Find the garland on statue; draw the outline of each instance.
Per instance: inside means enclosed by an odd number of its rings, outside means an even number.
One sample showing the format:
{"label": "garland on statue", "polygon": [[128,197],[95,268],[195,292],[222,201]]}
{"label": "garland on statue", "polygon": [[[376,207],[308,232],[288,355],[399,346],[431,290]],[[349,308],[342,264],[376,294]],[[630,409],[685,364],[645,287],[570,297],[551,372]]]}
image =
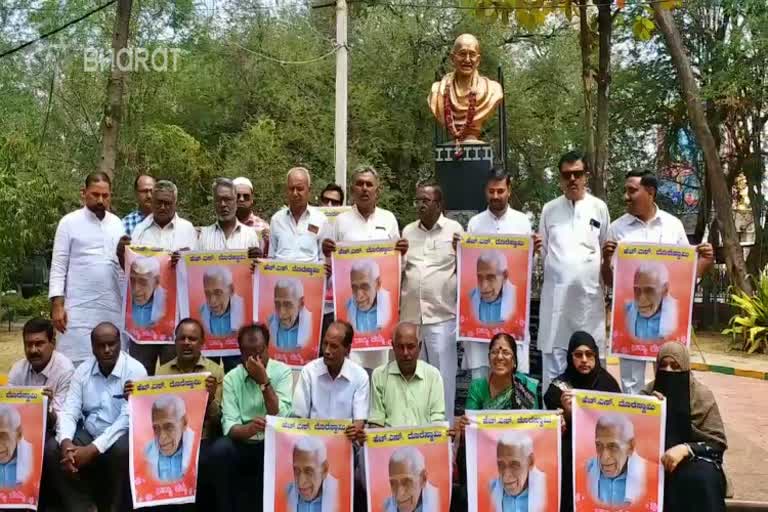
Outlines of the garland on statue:
{"label": "garland on statue", "polygon": [[444,114],[445,124],[450,134],[454,139],[456,143],[454,158],[461,159],[464,153],[461,147],[461,141],[465,138],[468,128],[473,124],[476,111],[476,102],[477,94],[475,90],[471,89],[468,95],[468,100],[469,104],[464,124],[461,129],[457,129],[453,115],[453,105],[451,101],[452,85],[452,81],[446,85],[446,90],[443,97],[444,101]]}

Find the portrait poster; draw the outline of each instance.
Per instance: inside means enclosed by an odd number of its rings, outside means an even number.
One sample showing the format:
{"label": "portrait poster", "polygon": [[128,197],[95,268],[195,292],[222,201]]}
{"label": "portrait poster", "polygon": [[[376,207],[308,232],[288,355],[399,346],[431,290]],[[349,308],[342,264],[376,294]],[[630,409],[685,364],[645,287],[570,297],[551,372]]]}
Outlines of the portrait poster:
{"label": "portrait poster", "polygon": [[215,251],[211,252],[193,251],[183,253],[177,267],[177,274],[180,318],[190,317],[200,321],[205,330],[205,342],[202,353],[207,356],[223,356],[240,355],[236,334],[241,327],[253,322],[253,275],[250,268],[251,262],[245,249],[238,251]]}
{"label": "portrait poster", "polygon": [[171,265],[171,252],[139,246],[125,246],[125,289],[123,293],[123,324],[129,337],[138,344],[169,344],[173,342],[177,317],[176,304],[177,285],[175,272]]}
{"label": "portrait poster", "polygon": [[196,498],[199,450],[208,398],[206,383],[208,372],[170,376],[155,376],[132,382],[135,387],[128,400],[129,418],[129,461],[131,486],[134,508],[140,508],[173,504],[194,503]]}
{"label": "portrait poster", "polygon": [[488,342],[496,333],[505,332],[511,334],[517,342],[527,344],[529,340],[530,291],[533,256],[533,244],[531,235],[485,235],[463,234],[457,249],[458,289],[457,316],[459,320],[458,338],[462,340]]}
{"label": "portrait poster", "polygon": [[399,310],[401,275],[401,258],[394,241],[375,241],[362,243],[336,242],[336,250],[332,255],[332,274],[334,298],[335,319],[348,321],[355,328],[352,350],[362,351],[367,350],[389,349],[395,327],[399,320]]}
{"label": "portrait poster", "polygon": [[[651,396],[574,390],[572,414],[574,512],[602,512],[613,511],[634,512],[662,512],[663,506],[664,468],[660,461],[664,452],[665,440],[665,402]],[[623,480],[624,485],[613,485],[614,480]]]}
{"label": "portrait poster", "polygon": [[610,353],[623,358],[653,361],[664,342],[675,341],[690,347],[691,319],[696,278],[697,255],[695,246],[686,246],[619,242],[614,257],[613,298],[611,321]]}
{"label": "portrait poster", "polygon": [[366,429],[367,438],[364,447],[368,508],[368,512],[399,512],[399,508],[413,511],[421,501],[421,512],[443,512],[450,509],[452,485],[452,454],[448,423],[438,423],[424,427],[390,428]]}
{"label": "portrait poster", "polygon": [[263,510],[293,512],[305,509],[306,505],[320,499],[320,511],[325,512],[351,512],[353,504],[353,446],[344,433],[352,421],[287,418],[267,416],[267,425],[265,433],[264,478]]}
{"label": "portrait poster", "polygon": [[504,495],[527,500],[527,512],[559,512],[560,506],[561,416],[551,411],[518,410],[514,411],[465,411],[471,423],[465,428],[466,444],[466,460],[468,495],[468,511],[473,512],[503,512]]}
{"label": "portrait poster", "polygon": [[270,333],[269,356],[294,368],[301,368],[307,363],[318,357],[324,308],[325,266],[319,263],[309,263],[273,260],[260,260],[254,277],[255,281],[253,300],[255,306],[256,320],[267,324]]}
{"label": "portrait poster", "polygon": [[0,451],[0,466],[2,473],[0,480],[0,509],[38,509],[46,430],[48,399],[43,393],[43,387],[0,387],[0,431],[8,441],[3,446],[4,450]]}

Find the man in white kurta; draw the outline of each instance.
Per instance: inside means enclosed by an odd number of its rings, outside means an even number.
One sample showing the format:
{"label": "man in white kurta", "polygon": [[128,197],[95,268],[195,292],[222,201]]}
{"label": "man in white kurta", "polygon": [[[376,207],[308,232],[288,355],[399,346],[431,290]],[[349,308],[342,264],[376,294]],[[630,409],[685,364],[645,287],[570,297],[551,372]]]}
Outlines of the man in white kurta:
{"label": "man in white kurta", "polygon": [[50,274],[49,295],[51,302],[51,315],[54,326],[63,334],[58,338],[57,349],[76,365],[91,356],[90,334],[94,327],[102,322],[109,322],[120,326],[122,302],[121,289],[124,277],[119,265],[116,253],[117,243],[126,231],[120,219],[109,211],[111,199],[111,181],[105,173],[90,173],[86,179],[82,195],[85,206],[64,216],[59,222],[55,235]]}
{"label": "man in white kurta", "polygon": [[[351,191],[354,204],[352,210],[341,213],[333,224],[328,224],[325,230],[322,248],[326,257],[330,258],[331,253],[336,249],[335,242],[363,242],[389,240],[397,240],[397,248],[402,253],[406,253],[408,246],[407,240],[401,239],[397,221],[393,213],[376,206],[379,193],[379,179],[377,171],[370,166],[356,170],[351,178]],[[350,358],[367,369],[372,369],[385,364],[389,360],[390,348],[378,350],[352,352]]]}
{"label": "man in white kurta", "polygon": [[547,389],[551,380],[564,372],[567,364],[567,349],[570,336],[577,331],[586,331],[595,339],[601,354],[605,354],[605,315],[604,288],[600,278],[601,256],[601,247],[607,236],[610,220],[607,204],[586,191],[587,176],[583,155],[577,152],[569,152],[562,156],[559,164],[560,186],[564,194],[544,205],[540,219],[539,232],[542,239],[543,283],[541,292],[537,346],[543,357],[542,387]]}
{"label": "man in white kurta", "polygon": [[[655,202],[657,190],[657,178],[651,173],[640,171],[632,171],[626,174],[624,199],[627,204],[627,212],[610,225],[606,241],[603,246],[602,276],[605,283],[612,283],[612,259],[618,242],[652,243],[663,244],[690,245],[684,227],[679,219],[659,209]],[[620,372],[622,391],[628,394],[639,394],[645,383],[646,361],[620,358]],[[712,265],[714,256],[712,246],[706,242],[697,246],[698,260],[696,273],[700,276]]]}
{"label": "man in white kurta", "polygon": [[[511,193],[511,181],[508,175],[500,171],[493,171],[487,180],[485,191],[488,208],[484,211],[472,217],[468,222],[467,233],[482,235],[528,235],[533,232],[529,218],[522,212],[512,209],[508,204]],[[473,341],[465,341],[462,368],[471,370],[472,378],[487,378],[489,371],[488,343]],[[518,360],[519,370],[526,372],[529,366],[528,355],[528,345],[518,345]],[[538,236],[534,235],[534,245],[536,249],[539,245]]]}

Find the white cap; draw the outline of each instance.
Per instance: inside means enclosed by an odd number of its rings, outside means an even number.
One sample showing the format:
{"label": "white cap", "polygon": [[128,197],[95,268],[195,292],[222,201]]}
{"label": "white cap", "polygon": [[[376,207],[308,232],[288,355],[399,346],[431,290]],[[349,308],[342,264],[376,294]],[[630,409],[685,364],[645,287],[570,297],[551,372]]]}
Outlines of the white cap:
{"label": "white cap", "polygon": [[234,187],[235,186],[236,187],[240,185],[244,185],[247,186],[252,192],[254,189],[252,183],[248,178],[244,177],[238,177],[233,180]]}

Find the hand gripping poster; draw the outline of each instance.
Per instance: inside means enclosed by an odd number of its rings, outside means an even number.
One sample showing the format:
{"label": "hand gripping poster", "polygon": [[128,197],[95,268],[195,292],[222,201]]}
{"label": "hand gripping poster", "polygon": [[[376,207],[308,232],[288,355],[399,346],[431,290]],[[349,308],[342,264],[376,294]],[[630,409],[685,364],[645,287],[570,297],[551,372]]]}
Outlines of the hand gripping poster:
{"label": "hand gripping poster", "polygon": [[44,395],[42,387],[1,387],[0,392],[0,509],[27,509],[38,510],[48,407],[48,398]]}
{"label": "hand gripping poster", "polygon": [[368,350],[389,349],[393,333],[399,319],[399,309],[401,270],[400,252],[396,250],[394,241],[375,241],[362,243],[352,243],[338,242],[332,257],[332,273],[334,296],[335,319],[349,321],[354,329],[353,350]]}
{"label": "hand gripping poster", "polygon": [[664,469],[660,461],[664,450],[665,428],[665,403],[651,396],[574,390],[572,415],[574,512],[605,512],[612,511],[635,512],[661,512],[663,507]]}
{"label": "hand gripping poster", "polygon": [[266,324],[270,333],[269,356],[296,368],[301,368],[305,364],[318,357],[324,304],[325,268],[323,264],[272,260],[260,260],[256,271],[253,301],[255,305],[256,319]]}
{"label": "hand gripping poster", "polygon": [[240,355],[236,334],[242,326],[252,323],[253,315],[253,275],[251,271],[251,262],[245,249],[240,251],[218,251],[212,252],[192,251],[183,253],[177,267],[180,318],[190,317],[199,320],[204,328],[205,333],[204,356],[223,356]]}
{"label": "hand gripping poster", "polygon": [[132,494],[134,507],[139,508],[171,504],[194,503],[196,496],[199,452],[203,425],[208,399],[206,384],[207,373],[168,376],[156,376],[133,382],[134,387],[128,402],[130,419],[129,458]]}
{"label": "hand gripping poster", "polygon": [[669,340],[690,346],[691,318],[696,277],[697,255],[695,246],[624,243],[618,243],[615,256],[614,267],[610,349],[611,354],[630,359],[654,361],[661,345]]}
{"label": "hand gripping poster", "polygon": [[560,508],[560,466],[561,416],[551,411],[466,411],[470,423],[465,430],[466,440],[466,459],[469,512],[558,512]]}
{"label": "hand gripping poster", "polygon": [[127,278],[123,295],[123,323],[126,332],[132,340],[138,344],[171,344],[173,340],[177,314],[176,307],[177,284],[175,271],[171,266],[171,254],[165,251],[146,247],[129,246],[125,247],[125,270]]}
{"label": "hand gripping poster", "polygon": [[420,503],[422,512],[444,512],[450,509],[452,482],[452,454],[447,422],[424,427],[366,429],[365,457],[368,512],[396,512],[415,511]]}
{"label": "hand gripping poster", "polygon": [[353,422],[345,420],[300,419],[268,416],[265,436],[264,511],[300,512],[304,510],[316,510],[320,512],[351,512],[353,499],[353,447],[344,432]]}
{"label": "hand gripping poster", "polygon": [[517,342],[527,344],[529,340],[530,293],[533,250],[532,236],[510,235],[482,235],[464,234],[459,242],[457,254],[458,282],[457,316],[459,320],[458,338],[464,340],[487,342],[497,333],[504,332],[512,334]]}

